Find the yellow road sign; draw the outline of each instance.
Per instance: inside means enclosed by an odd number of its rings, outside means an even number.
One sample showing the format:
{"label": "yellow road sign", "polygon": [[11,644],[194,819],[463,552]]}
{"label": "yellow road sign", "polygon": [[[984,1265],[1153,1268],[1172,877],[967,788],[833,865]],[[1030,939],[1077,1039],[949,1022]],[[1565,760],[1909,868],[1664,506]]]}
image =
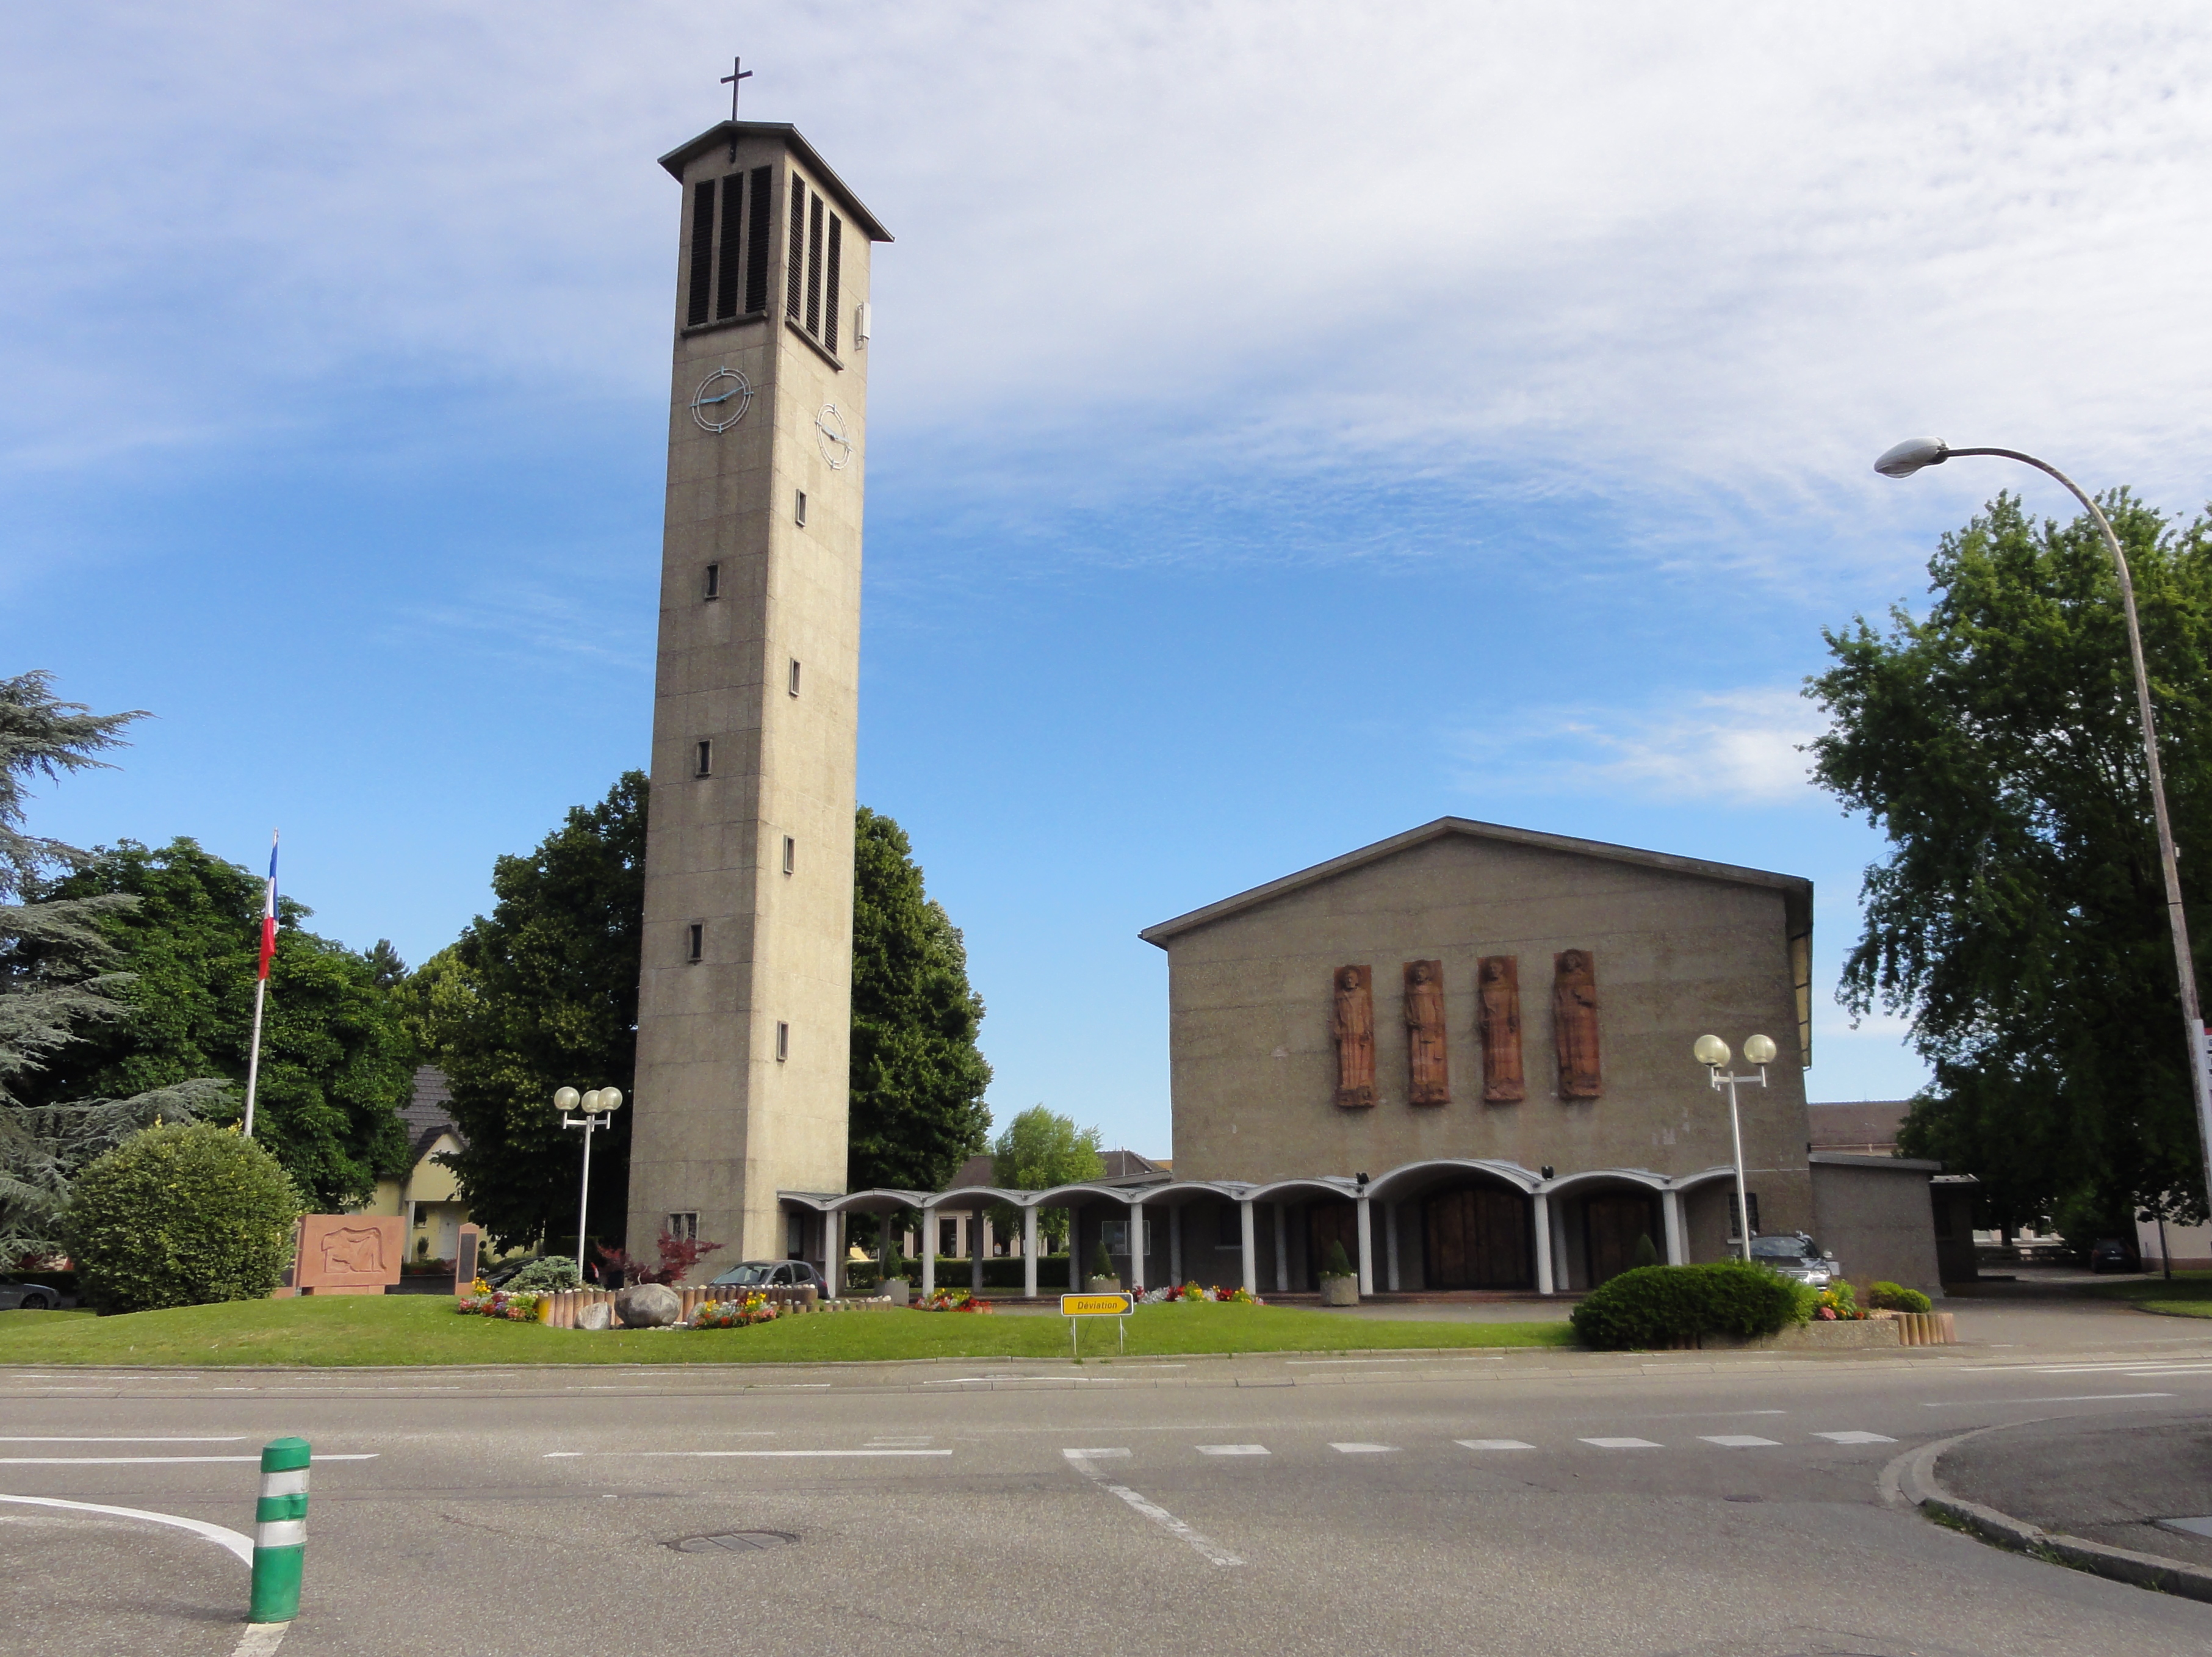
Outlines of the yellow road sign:
{"label": "yellow road sign", "polygon": [[1127,1293],[1102,1293],[1098,1294],[1066,1294],[1060,1297],[1061,1314],[1068,1317],[1095,1316],[1127,1316],[1133,1311],[1133,1296]]}

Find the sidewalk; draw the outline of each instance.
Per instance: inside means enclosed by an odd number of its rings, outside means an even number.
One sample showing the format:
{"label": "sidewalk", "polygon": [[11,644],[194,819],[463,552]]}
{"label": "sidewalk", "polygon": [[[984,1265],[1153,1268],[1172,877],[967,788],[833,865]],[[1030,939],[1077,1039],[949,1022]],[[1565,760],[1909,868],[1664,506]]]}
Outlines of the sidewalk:
{"label": "sidewalk", "polygon": [[2212,1536],[2162,1527],[2159,1520],[2197,1520],[2212,1532],[2212,1428],[2200,1414],[2150,1418],[2057,1420],[1978,1434],[1942,1454],[1936,1465],[1936,1477],[1952,1495],[2053,1532],[2212,1570]]}

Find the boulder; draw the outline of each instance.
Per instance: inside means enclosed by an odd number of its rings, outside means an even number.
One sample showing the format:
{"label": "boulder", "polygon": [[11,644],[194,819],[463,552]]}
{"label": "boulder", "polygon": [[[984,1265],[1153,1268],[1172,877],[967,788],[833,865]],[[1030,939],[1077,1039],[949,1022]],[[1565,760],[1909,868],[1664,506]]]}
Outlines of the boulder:
{"label": "boulder", "polygon": [[678,1322],[682,1313],[682,1299],[675,1289],[665,1284],[646,1283],[629,1286],[618,1292],[614,1301],[615,1313],[625,1328],[654,1328],[672,1326]]}
{"label": "boulder", "polygon": [[604,1331],[611,1328],[612,1322],[612,1309],[605,1302],[597,1302],[582,1307],[577,1312],[574,1326],[579,1330],[593,1331]]}

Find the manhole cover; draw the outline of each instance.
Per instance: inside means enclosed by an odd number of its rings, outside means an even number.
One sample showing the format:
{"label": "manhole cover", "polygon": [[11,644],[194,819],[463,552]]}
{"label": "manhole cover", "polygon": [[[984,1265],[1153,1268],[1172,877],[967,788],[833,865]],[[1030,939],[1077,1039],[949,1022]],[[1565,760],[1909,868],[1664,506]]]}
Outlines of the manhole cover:
{"label": "manhole cover", "polygon": [[794,1545],[800,1540],[796,1534],[765,1530],[754,1530],[687,1538],[670,1544],[678,1551],[694,1554],[748,1553],[771,1550]]}

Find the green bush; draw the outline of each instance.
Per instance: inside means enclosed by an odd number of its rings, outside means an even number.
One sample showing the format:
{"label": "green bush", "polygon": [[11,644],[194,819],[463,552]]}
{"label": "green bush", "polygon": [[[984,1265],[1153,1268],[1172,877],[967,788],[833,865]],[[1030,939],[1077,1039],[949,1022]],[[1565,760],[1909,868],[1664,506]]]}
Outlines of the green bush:
{"label": "green bush", "polygon": [[1321,1276],[1333,1277],[1343,1277],[1356,1275],[1341,1240],[1331,1241]]}
{"label": "green bush", "polygon": [[146,1129],[94,1161],[78,1175],[63,1221],[63,1239],[77,1271],[82,1302],[103,1314],[262,1298],[277,1286],[291,1258],[294,1227],[303,1209],[300,1194],[273,1156],[233,1130],[198,1123]]}
{"label": "green bush", "polygon": [[1809,1315],[1814,1297],[1804,1287],[1761,1265],[1731,1260],[1698,1265],[1640,1267],[1615,1276],[1589,1295],[1571,1314],[1571,1321],[1584,1345],[1606,1349],[1668,1347],[1713,1333],[1748,1337],[1772,1333]]}
{"label": "green bush", "polygon": [[501,1287],[513,1293],[547,1293],[580,1287],[581,1280],[574,1259],[568,1256],[552,1255],[540,1258],[517,1273]]}
{"label": "green bush", "polygon": [[1110,1278],[1115,1275],[1110,1256],[1102,1241],[1094,1252],[1090,1268],[1090,1276],[1097,1278]]}
{"label": "green bush", "polygon": [[1932,1311],[1932,1301],[1924,1293],[1887,1281],[1877,1281],[1869,1287],[1866,1303],[1872,1308],[1911,1313],[1925,1313]]}
{"label": "green bush", "polygon": [[1656,1246],[1650,1233],[1640,1233],[1632,1253],[1632,1266],[1639,1268],[1662,1264]]}

